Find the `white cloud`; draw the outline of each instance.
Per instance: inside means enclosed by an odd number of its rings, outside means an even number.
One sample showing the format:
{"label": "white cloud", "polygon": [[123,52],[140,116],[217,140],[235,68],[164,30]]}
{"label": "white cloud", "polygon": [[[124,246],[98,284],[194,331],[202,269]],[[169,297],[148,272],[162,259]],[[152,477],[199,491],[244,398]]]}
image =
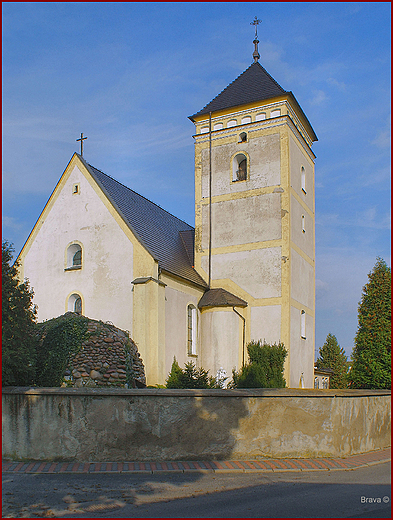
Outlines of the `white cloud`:
{"label": "white cloud", "polygon": [[318,90],[313,92],[313,97],[311,100],[311,105],[320,105],[325,102],[328,98],[325,93],[325,92],[321,90]]}

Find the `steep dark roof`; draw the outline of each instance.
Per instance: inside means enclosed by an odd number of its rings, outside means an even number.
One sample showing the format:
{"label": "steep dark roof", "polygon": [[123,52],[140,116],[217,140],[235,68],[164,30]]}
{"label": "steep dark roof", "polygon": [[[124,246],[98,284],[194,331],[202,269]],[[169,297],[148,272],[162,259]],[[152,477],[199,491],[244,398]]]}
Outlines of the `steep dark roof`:
{"label": "steep dark roof", "polygon": [[243,300],[222,288],[215,288],[206,291],[200,300],[197,306],[200,308],[212,306],[213,307],[236,306],[246,307],[248,303]]}
{"label": "steep dark roof", "polygon": [[254,62],[251,66],[246,69],[242,74],[231,83],[207,105],[201,110],[189,118],[193,121],[195,117],[201,115],[242,105],[276,97],[287,93],[258,62]]}
{"label": "steep dark roof", "polygon": [[158,262],[161,269],[206,288],[208,286],[193,267],[194,228],[134,191],[87,163],[81,156],[77,154],[101,189],[140,242]]}

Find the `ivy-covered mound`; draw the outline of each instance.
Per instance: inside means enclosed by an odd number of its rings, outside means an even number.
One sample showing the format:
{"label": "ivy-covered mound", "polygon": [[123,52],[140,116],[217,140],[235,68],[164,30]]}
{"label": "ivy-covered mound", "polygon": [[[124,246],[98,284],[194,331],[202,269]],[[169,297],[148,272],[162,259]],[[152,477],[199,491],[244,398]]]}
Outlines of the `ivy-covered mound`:
{"label": "ivy-covered mound", "polygon": [[144,387],[146,383],[145,377],[144,366],[134,342],[129,338],[128,334],[111,324],[93,320],[75,313],[69,312],[63,315],[45,322],[39,325],[36,373],[38,386],[93,386],[106,387],[110,386],[131,388],[136,387]]}

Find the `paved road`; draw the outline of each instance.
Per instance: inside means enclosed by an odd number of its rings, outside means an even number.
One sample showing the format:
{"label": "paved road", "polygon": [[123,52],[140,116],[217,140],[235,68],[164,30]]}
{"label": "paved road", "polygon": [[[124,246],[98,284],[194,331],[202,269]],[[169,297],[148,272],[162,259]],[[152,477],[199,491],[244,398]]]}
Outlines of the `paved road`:
{"label": "paved road", "polygon": [[3,518],[171,518],[279,518],[390,518],[390,464],[386,462],[351,470],[262,472],[250,473],[179,472],[141,473],[84,473],[57,473],[49,474],[3,473]]}

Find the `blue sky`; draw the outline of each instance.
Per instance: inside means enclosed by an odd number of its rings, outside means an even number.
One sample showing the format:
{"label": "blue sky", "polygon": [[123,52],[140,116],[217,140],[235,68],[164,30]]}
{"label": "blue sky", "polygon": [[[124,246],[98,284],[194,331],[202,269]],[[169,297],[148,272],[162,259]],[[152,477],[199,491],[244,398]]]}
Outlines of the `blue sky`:
{"label": "blue sky", "polygon": [[187,118],[203,107],[252,63],[254,28],[249,24],[257,15],[262,21],[258,31],[260,62],[284,89],[292,91],[312,124],[319,140],[313,147],[316,157],[316,350],[322,345],[328,333],[335,334],[341,346],[350,354],[357,327],[357,308],[367,276],[379,255],[390,265],[390,2],[3,2],[3,238],[11,241],[19,252],[74,151],[80,151],[76,140],[82,131],[85,135],[84,156],[87,161],[194,226],[194,161],[193,124]]}

